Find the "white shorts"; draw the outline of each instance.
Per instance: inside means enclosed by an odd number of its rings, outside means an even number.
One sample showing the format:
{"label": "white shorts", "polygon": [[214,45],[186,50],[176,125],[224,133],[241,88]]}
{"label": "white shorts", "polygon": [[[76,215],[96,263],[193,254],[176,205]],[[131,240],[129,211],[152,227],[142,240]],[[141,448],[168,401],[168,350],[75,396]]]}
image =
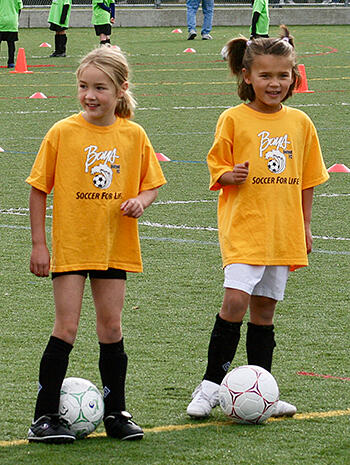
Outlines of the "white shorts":
{"label": "white shorts", "polygon": [[251,295],[254,295],[268,297],[277,300],[283,300],[285,289],[289,274],[289,266],[260,266],[244,264],[238,264],[234,263],[226,266],[224,270],[224,288],[229,288],[241,290]]}

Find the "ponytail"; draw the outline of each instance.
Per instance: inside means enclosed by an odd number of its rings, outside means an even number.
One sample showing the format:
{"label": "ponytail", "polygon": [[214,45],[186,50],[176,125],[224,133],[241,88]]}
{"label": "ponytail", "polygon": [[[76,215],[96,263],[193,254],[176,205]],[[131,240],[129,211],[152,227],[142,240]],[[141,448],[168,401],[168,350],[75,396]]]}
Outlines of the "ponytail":
{"label": "ponytail", "polygon": [[290,97],[293,93],[294,88],[300,84],[301,79],[296,62],[296,55],[294,45],[294,38],[290,34],[288,28],[284,25],[280,25],[280,37],[276,38],[257,38],[249,40],[242,36],[230,40],[225,47],[225,54],[231,73],[237,77],[237,92],[242,101],[250,100],[251,102],[255,100],[255,93],[252,85],[245,82],[242,71],[243,68],[249,72],[256,56],[267,55],[285,56],[291,60],[292,72],[292,77],[293,81],[284,100]]}

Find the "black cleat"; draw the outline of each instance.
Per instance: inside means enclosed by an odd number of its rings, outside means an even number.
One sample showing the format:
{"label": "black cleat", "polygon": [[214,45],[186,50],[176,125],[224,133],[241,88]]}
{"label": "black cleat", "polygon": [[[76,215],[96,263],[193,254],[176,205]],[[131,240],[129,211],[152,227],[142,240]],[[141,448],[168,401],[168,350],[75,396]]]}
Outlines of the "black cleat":
{"label": "black cleat", "polygon": [[105,417],[104,422],[106,432],[107,436],[108,436],[122,440],[139,440],[143,438],[144,434],[142,428],[135,423],[131,420],[132,416],[131,414],[125,411],[119,412],[114,412]]}
{"label": "black cleat", "polygon": [[57,414],[51,414],[42,416],[33,422],[28,432],[28,438],[29,442],[58,443],[71,443],[75,441],[76,437],[74,433],[68,428],[68,423]]}

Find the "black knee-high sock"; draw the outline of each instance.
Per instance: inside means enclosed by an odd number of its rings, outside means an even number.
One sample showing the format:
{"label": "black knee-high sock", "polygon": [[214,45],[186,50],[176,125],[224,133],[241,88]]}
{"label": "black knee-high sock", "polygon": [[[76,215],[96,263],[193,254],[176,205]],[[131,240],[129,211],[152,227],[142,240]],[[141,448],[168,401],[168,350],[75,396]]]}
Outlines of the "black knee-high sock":
{"label": "black knee-high sock", "polygon": [[39,390],[35,410],[34,420],[45,414],[57,414],[59,410],[60,390],[67,370],[69,359],[69,355],[73,347],[72,345],[54,336],[51,336],[42,357],[39,372]]}
{"label": "black knee-high sock", "polygon": [[13,41],[9,41],[7,42],[8,48],[8,65],[11,64],[15,63],[15,42]]}
{"label": "black knee-high sock", "polygon": [[60,50],[60,36],[59,34],[55,34],[54,39],[55,37],[55,48],[54,52],[57,53],[61,53]]}
{"label": "black knee-high sock", "polygon": [[61,34],[63,35],[59,35],[61,39],[60,40],[60,53],[66,53],[67,36],[66,34]]}
{"label": "black knee-high sock", "polygon": [[103,386],[105,409],[105,417],[114,412],[126,410],[125,401],[125,383],[127,367],[127,355],[124,351],[124,347],[123,340],[119,341],[120,342],[108,344],[100,343],[100,353],[99,366],[101,378]]}
{"label": "black knee-high sock", "polygon": [[219,384],[220,384],[227,372],[236,352],[240,337],[240,328],[243,322],[236,323],[232,323],[224,320],[217,314],[215,324],[211,336],[208,352],[208,362],[206,372],[203,379]]}
{"label": "black knee-high sock", "polygon": [[261,366],[270,372],[272,364],[273,351],[276,345],[274,335],[274,325],[261,326],[248,322],[248,327],[246,341],[246,345],[248,364]]}

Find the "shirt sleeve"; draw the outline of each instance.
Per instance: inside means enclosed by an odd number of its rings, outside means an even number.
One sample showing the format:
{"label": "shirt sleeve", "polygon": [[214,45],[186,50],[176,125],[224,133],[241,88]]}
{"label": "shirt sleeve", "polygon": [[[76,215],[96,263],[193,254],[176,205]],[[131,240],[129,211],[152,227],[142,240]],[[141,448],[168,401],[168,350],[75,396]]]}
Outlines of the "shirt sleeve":
{"label": "shirt sleeve", "polygon": [[323,159],[319,140],[316,129],[312,122],[308,117],[309,125],[306,137],[304,159],[303,169],[302,188],[304,190],[318,185],[323,183],[329,179],[329,175],[326,169]]}
{"label": "shirt sleeve", "polygon": [[51,192],[54,186],[55,170],[57,155],[57,143],[58,137],[57,130],[51,128],[43,140],[29,176],[26,180],[27,183],[36,188],[48,194]]}
{"label": "shirt sleeve", "polygon": [[141,128],[142,134],[142,159],[141,178],[139,192],[143,191],[157,188],[165,184],[166,180],[164,176],[158,160],[155,154],[154,150],[150,141],[148,137],[145,132]]}
{"label": "shirt sleeve", "polygon": [[234,121],[223,113],[219,118],[217,125],[214,142],[207,156],[207,162],[210,175],[210,182],[209,189],[214,191],[222,188],[222,185],[218,183],[218,179],[225,173],[233,170],[234,166],[233,142],[234,138]]}

